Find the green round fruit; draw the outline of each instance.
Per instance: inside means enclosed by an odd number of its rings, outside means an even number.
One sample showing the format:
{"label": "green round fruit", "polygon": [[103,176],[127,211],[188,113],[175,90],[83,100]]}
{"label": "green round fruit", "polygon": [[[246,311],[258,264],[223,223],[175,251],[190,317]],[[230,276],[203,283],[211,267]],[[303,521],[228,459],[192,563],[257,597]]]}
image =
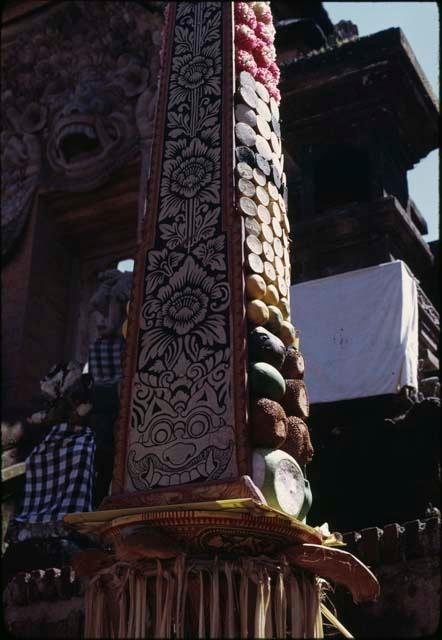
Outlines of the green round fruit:
{"label": "green round fruit", "polygon": [[276,368],[264,362],[259,362],[251,364],[249,371],[249,380],[251,392],[255,397],[264,397],[279,402],[285,394],[286,388],[285,380]]}

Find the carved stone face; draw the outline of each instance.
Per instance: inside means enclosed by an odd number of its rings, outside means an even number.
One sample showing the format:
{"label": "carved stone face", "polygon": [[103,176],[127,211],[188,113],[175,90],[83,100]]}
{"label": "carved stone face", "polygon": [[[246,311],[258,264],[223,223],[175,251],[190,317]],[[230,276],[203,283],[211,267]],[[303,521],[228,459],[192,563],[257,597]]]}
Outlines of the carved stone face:
{"label": "carved stone face", "polygon": [[30,28],[10,35],[6,33],[2,45],[2,166],[6,168],[2,182],[2,230],[4,234],[3,254],[7,253],[23,228],[39,185],[48,190],[83,191],[92,190],[104,183],[140,149],[149,156],[156,96],[163,9],[152,2],[148,10],[139,4],[116,1],[109,3],[73,1],[61,4],[56,10],[33,17]]}
{"label": "carved stone face", "polygon": [[[148,405],[142,436],[130,448],[128,458],[128,472],[134,486],[139,490],[172,486],[194,482],[211,481],[228,476],[228,468],[233,468],[234,430],[226,421],[213,389],[207,384],[203,384],[199,390],[191,394],[178,390],[173,399],[173,406],[155,397]],[[184,380],[180,383],[184,386]]]}
{"label": "carved stone face", "polygon": [[80,177],[91,171],[99,175],[110,161],[113,155],[123,148],[129,141],[134,132],[133,124],[125,118],[125,114],[119,111],[115,96],[105,92],[98,82],[91,82],[83,81],[78,84],[70,95],[64,106],[54,119],[49,137],[47,151],[49,161],[54,170],[72,178]]}

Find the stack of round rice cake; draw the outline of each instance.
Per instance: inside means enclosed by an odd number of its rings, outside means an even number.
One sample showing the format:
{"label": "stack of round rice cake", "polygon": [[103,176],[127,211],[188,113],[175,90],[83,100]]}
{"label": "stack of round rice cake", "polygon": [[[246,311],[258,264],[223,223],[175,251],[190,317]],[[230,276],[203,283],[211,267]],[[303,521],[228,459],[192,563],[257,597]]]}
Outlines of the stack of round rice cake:
{"label": "stack of round rice cake", "polygon": [[[289,227],[286,204],[282,191],[286,179],[283,170],[284,161],[281,144],[278,106],[263,84],[253,78],[250,73],[244,71],[239,74],[235,111],[235,125],[237,168],[236,173],[237,195],[237,205],[244,222],[245,238],[244,252],[246,273],[262,276],[267,287],[275,287],[276,295],[283,301],[288,301],[290,283],[289,244]],[[283,302],[282,309],[287,315],[287,303]]]}

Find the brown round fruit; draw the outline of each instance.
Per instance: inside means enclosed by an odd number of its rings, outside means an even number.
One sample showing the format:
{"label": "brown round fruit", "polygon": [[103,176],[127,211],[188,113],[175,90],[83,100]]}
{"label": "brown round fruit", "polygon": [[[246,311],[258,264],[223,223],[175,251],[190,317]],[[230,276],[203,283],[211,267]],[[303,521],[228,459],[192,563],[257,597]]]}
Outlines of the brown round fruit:
{"label": "brown round fruit", "polygon": [[283,450],[294,458],[302,467],[311,462],[315,451],[314,450],[312,445],[308,428],[304,421],[296,417],[292,416],[287,418],[287,436],[285,441],[282,446]]}
{"label": "brown round fruit", "polygon": [[265,398],[261,398],[252,402],[250,409],[250,421],[252,441],[254,446],[270,448],[279,448],[285,441],[287,434],[287,418],[285,413],[280,404],[272,400]]}
{"label": "brown round fruit", "polygon": [[302,379],[304,376],[305,368],[305,364],[304,359],[302,355],[297,349],[291,347],[287,348],[286,357],[282,371],[283,376],[287,379]]}
{"label": "brown round fruit", "polygon": [[286,390],[281,402],[287,416],[295,416],[304,420],[308,418],[309,414],[309,402],[305,385],[302,380],[296,380],[290,379],[286,381]]}

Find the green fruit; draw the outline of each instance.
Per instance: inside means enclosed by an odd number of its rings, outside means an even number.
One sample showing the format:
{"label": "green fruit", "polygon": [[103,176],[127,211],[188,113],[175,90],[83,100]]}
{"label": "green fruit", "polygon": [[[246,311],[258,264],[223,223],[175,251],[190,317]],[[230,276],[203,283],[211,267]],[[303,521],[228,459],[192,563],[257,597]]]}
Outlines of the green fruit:
{"label": "green fruit", "polygon": [[257,397],[264,397],[279,402],[285,394],[286,386],[285,380],[276,368],[264,362],[258,362],[251,365],[249,371],[249,381],[252,394]]}

